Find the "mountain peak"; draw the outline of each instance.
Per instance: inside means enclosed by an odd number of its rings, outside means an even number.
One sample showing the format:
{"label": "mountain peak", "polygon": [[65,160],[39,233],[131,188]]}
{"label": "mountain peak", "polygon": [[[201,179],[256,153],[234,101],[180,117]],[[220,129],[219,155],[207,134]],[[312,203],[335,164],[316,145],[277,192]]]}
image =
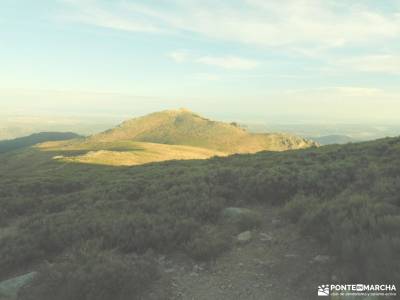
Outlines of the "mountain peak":
{"label": "mountain peak", "polygon": [[192,113],[189,109],[182,107],[177,110],[180,112],[187,112]]}
{"label": "mountain peak", "polygon": [[171,113],[175,114],[184,113],[193,113],[193,112],[186,108],[180,108],[176,109],[173,109],[165,110],[157,112],[154,113]]}
{"label": "mountain peak", "polygon": [[147,117],[154,114],[158,114],[160,115],[164,114],[177,116],[180,115],[189,115],[201,117],[198,114],[186,108],[179,108],[177,109],[165,110],[163,111],[155,112],[145,116],[143,117]]}

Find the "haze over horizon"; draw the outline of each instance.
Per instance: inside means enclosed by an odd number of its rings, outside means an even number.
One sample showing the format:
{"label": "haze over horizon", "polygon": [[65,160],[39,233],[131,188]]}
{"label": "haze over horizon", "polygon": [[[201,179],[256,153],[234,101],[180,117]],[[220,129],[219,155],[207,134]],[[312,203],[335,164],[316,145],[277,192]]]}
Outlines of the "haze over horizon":
{"label": "haze over horizon", "polygon": [[7,114],[110,117],[120,119],[166,109],[185,107],[210,117],[244,120],[279,120],[283,122],[302,121],[388,123],[397,121],[400,110],[400,1],[334,1],[288,0],[277,2],[255,0],[213,1],[176,0],[170,1],[149,1],[139,4],[135,1],[70,0],[40,1],[7,0],[0,3],[0,41],[4,46],[0,47],[0,110]]}

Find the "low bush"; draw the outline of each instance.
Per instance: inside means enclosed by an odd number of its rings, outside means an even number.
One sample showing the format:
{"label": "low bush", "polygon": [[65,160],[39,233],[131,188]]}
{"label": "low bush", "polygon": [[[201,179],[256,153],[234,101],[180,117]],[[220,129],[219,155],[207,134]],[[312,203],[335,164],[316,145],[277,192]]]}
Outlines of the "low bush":
{"label": "low bush", "polygon": [[232,234],[229,230],[223,229],[217,226],[206,226],[205,228],[196,234],[192,240],[186,245],[186,250],[188,255],[198,260],[207,260],[214,259],[230,248],[232,244]]}
{"label": "low bush", "polygon": [[[172,161],[132,167],[112,167],[78,164],[63,164],[61,169],[58,161],[43,160],[36,165],[36,156],[21,157],[17,162],[9,159],[0,159],[0,223],[16,228],[5,236],[0,236],[0,276],[3,277],[46,260],[58,262],[48,270],[52,276],[62,269],[68,274],[79,275],[69,271],[68,265],[81,270],[75,259],[67,262],[58,261],[63,254],[91,239],[102,240],[98,251],[102,256],[92,263],[88,260],[81,266],[102,265],[112,268],[113,263],[105,257],[118,260],[132,253],[143,254],[150,249],[161,254],[184,251],[196,259],[212,259],[229,248],[234,231],[249,230],[259,225],[257,218],[244,218],[227,233],[221,229],[221,212],[227,207],[249,207],[255,205],[275,205],[284,208],[284,215],[297,226],[302,234],[315,237],[337,257],[337,267],[349,276],[361,280],[364,276],[383,283],[388,278],[399,278],[400,241],[400,137],[370,142],[279,153],[268,152],[199,161]],[[53,277],[40,277],[44,286],[46,280],[51,281]],[[115,259],[111,249],[123,254]],[[87,283],[85,276],[78,280]]]}
{"label": "low bush", "polygon": [[82,248],[76,253],[64,259],[53,264],[49,264],[41,269],[39,275],[34,279],[32,283],[22,289],[19,294],[18,300],[108,300],[112,299],[119,300],[127,300],[142,299],[143,294],[159,277],[159,275],[156,264],[150,256],[123,256],[112,253],[105,253],[99,252],[99,249]]}

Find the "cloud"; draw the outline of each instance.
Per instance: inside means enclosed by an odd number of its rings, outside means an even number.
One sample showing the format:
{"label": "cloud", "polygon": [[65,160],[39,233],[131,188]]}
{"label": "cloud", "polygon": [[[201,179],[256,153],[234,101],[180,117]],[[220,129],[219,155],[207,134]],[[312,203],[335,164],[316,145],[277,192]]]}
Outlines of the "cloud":
{"label": "cloud", "polygon": [[349,67],[355,71],[377,73],[382,73],[400,75],[400,55],[382,54],[377,55],[369,55],[358,57],[341,60],[340,63],[341,65]]}
{"label": "cloud", "polygon": [[216,75],[217,74],[207,73],[195,73],[197,74],[193,74],[193,78],[197,80],[206,81],[216,81],[220,80],[220,76]]}
{"label": "cloud", "polygon": [[174,51],[168,54],[168,56],[174,61],[178,63],[182,63],[188,60],[189,59],[189,55],[187,51]]}
{"label": "cloud", "polygon": [[227,69],[246,70],[253,69],[257,67],[258,63],[254,60],[242,58],[234,56],[223,56],[219,57],[211,56],[204,56],[197,59],[196,62],[207,65],[215,66]]}
{"label": "cloud", "polygon": [[350,102],[354,104],[364,104],[368,102],[380,103],[386,101],[393,101],[398,102],[398,93],[394,92],[390,92],[380,88],[370,87],[348,86],[335,86],[331,87],[326,87],[292,90],[288,90],[284,93],[293,99],[300,99],[304,100],[309,99],[317,100],[322,103],[332,102],[338,104],[338,103],[342,104],[345,102]]}
{"label": "cloud", "polygon": [[310,95],[333,95],[337,96],[338,95],[352,97],[362,97],[369,96],[373,97],[377,96],[381,96],[385,93],[383,89],[370,87],[348,86],[329,86],[327,87],[322,87],[305,89],[289,90],[286,91],[287,94]]}
{"label": "cloud", "polygon": [[84,0],[80,1],[72,0],[62,0],[72,10],[68,13],[64,13],[60,18],[63,20],[90,25],[98,27],[107,28],[117,30],[133,32],[158,33],[166,32],[161,27],[148,21],[147,18],[142,18],[131,14],[127,14],[121,9],[120,5],[113,6],[107,9],[107,8],[101,5],[99,1],[92,1]]}
{"label": "cloud", "polygon": [[307,49],[325,49],[341,47],[349,45],[372,44],[378,45],[381,42],[400,38],[400,8],[384,12],[371,5],[369,7],[364,1],[310,0],[288,0],[276,1],[254,0],[222,1],[217,2],[209,0],[200,1],[190,0],[171,0],[167,2],[162,0],[156,1],[151,4],[136,4],[132,1],[116,0],[106,6],[103,1],[72,1],[75,7],[75,20],[98,26],[131,31],[139,31],[155,33],[160,32],[168,32],[196,34],[211,39],[249,44],[265,47],[284,47],[307,52]]}
{"label": "cloud", "polygon": [[344,87],[339,87],[324,89],[328,92],[332,91],[333,92],[342,95],[350,97],[372,97],[381,96],[385,94],[384,90],[376,88],[364,87],[352,87],[346,86]]}
{"label": "cloud", "polygon": [[281,94],[275,95],[275,99],[280,99],[275,104],[277,108],[283,110],[289,106],[298,114],[302,113],[306,116],[314,116],[322,120],[348,120],[352,122],[366,121],[370,122],[375,121],[384,122],[396,120],[400,107],[398,90],[391,90],[372,87],[358,86],[334,86],[327,87],[293,90],[289,90]]}
{"label": "cloud", "polygon": [[173,51],[167,54],[174,62],[179,63],[183,63],[188,62],[207,65],[226,69],[233,70],[248,70],[256,68],[260,64],[255,60],[230,55],[224,56],[196,56],[186,51],[180,50],[176,50],[178,51]]}

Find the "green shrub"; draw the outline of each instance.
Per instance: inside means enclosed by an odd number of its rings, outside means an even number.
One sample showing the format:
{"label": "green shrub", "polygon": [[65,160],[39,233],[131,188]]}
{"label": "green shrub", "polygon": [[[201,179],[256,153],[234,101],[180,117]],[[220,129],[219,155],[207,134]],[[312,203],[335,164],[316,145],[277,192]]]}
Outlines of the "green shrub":
{"label": "green shrub", "polygon": [[[337,267],[347,274],[355,273],[354,278],[361,278],[361,274],[373,274],[377,278],[397,278],[400,264],[390,262],[399,262],[400,202],[400,138],[394,138],[365,143],[277,153],[271,152],[226,157],[200,161],[172,161],[132,167],[109,167],[96,165],[68,164],[59,165],[59,161],[50,161],[45,153],[29,151],[23,155],[0,158],[0,223],[16,228],[0,238],[0,276],[6,277],[10,273],[33,266],[46,260],[52,261],[89,239],[100,239],[102,251],[115,249],[125,254],[135,253],[142,254],[151,249],[159,253],[167,253],[183,250],[196,259],[212,259],[228,248],[234,230],[246,230],[258,226],[259,220],[245,217],[234,226],[227,226],[232,232],[225,233],[216,224],[223,224],[220,212],[227,207],[247,207],[252,204],[284,206],[283,214],[298,227],[302,234],[318,238],[323,246],[329,247],[332,255],[338,258]],[[66,263],[58,262],[54,268],[62,268]]]}
{"label": "green shrub", "polygon": [[307,212],[311,211],[320,204],[320,200],[312,196],[308,196],[303,194],[298,194],[291,200],[285,204],[282,211],[283,215],[291,221],[294,222],[298,222],[306,213]]}
{"label": "green shrub", "polygon": [[216,226],[206,226],[201,232],[197,233],[193,239],[186,245],[186,250],[189,256],[195,259],[200,260],[207,260],[214,259],[230,248],[232,243],[231,232],[228,231]]}
{"label": "green shrub", "polygon": [[254,229],[260,227],[262,220],[261,216],[259,214],[253,213],[251,214],[244,214],[240,216],[239,217],[236,224],[238,231],[242,232],[243,231]]}
{"label": "green shrub", "polygon": [[76,253],[72,256],[43,268],[31,284],[22,289],[19,294],[18,300],[108,300],[112,299],[119,300],[127,300],[140,299],[143,294],[159,277],[158,271],[155,263],[151,257],[145,256],[140,257],[128,256],[121,256],[114,253],[99,253],[97,249],[81,249],[79,253]]}
{"label": "green shrub", "polygon": [[222,223],[230,226],[234,227],[235,231],[239,233],[240,232],[257,228],[261,225],[262,221],[262,216],[257,211],[250,209],[246,208],[232,207],[227,207],[222,212]]}

